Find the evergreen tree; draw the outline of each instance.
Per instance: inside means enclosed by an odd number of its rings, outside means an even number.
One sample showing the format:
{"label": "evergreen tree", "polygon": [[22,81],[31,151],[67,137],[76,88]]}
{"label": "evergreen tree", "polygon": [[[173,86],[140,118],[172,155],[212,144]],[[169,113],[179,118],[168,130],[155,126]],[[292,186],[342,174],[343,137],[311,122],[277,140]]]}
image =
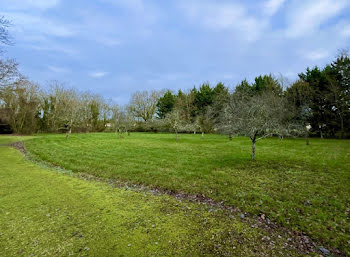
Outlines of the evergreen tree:
{"label": "evergreen tree", "polygon": [[311,102],[310,107],[312,111],[312,116],[310,120],[311,125],[314,131],[316,131],[319,135],[319,136],[323,137],[325,133],[329,136],[330,129],[329,126],[331,119],[331,114],[329,101],[327,100],[327,96],[329,93],[328,87],[329,88],[327,77],[325,72],[321,70],[317,67],[311,69],[307,68],[306,73],[299,73],[299,78],[306,82],[310,85],[312,91]]}
{"label": "evergreen tree", "polygon": [[[157,114],[160,119],[164,119],[168,113],[169,113],[173,110],[176,100],[176,95],[175,95],[169,90],[167,90],[165,94],[158,100],[157,107]],[[178,94],[182,94],[181,90]]]}
{"label": "evergreen tree", "polygon": [[350,60],[349,56],[345,55],[341,55],[330,65],[326,66],[324,71],[326,75],[328,82],[328,93],[326,96],[330,106],[330,111],[328,111],[332,114],[331,121],[331,127],[334,131],[333,130],[333,134],[342,138],[347,134],[350,134],[349,126],[350,100]]}
{"label": "evergreen tree", "polygon": [[278,80],[276,79],[270,74],[271,75],[267,75],[256,77],[254,82],[251,86],[254,93],[254,94],[258,94],[264,91],[265,92],[267,91],[272,92],[277,95],[279,96],[282,95],[282,88]]}
{"label": "evergreen tree", "polygon": [[253,95],[253,88],[245,78],[241,83],[236,86],[235,91],[235,92],[244,93],[246,95]]}
{"label": "evergreen tree", "polygon": [[195,96],[195,100],[194,102],[197,108],[198,112],[199,113],[203,113],[207,110],[205,109],[212,104],[214,99],[214,90],[210,87],[209,83],[204,83],[204,85],[203,83],[197,92],[196,92]]}

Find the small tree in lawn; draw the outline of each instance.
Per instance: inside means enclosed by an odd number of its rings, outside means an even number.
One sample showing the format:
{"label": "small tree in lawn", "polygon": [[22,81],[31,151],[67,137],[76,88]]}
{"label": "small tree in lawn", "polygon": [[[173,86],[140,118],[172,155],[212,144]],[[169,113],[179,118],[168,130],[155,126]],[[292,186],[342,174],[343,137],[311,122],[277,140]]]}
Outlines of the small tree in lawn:
{"label": "small tree in lawn", "polygon": [[133,126],[135,122],[126,108],[122,108],[118,106],[114,106],[112,109],[112,118],[111,120],[116,132],[119,136],[119,138],[123,138],[123,133],[126,132],[128,136],[130,135],[130,131]]}
{"label": "small tree in lawn", "polygon": [[197,116],[197,122],[199,126],[201,133],[202,134],[201,139],[204,139],[204,134],[207,130],[208,131],[212,130],[213,124],[211,117],[212,115],[212,109],[208,106],[204,111]]}
{"label": "small tree in lawn", "polygon": [[185,127],[182,111],[177,108],[174,108],[166,117],[166,124],[173,130],[174,130],[176,137],[176,142],[178,139],[178,132]]}
{"label": "small tree in lawn", "polygon": [[129,112],[126,112],[125,117],[124,123],[125,125],[125,129],[128,136],[130,136],[130,132],[131,130],[135,125],[135,121],[134,119]]}
{"label": "small tree in lawn", "polygon": [[243,136],[247,136],[251,139],[252,147],[252,154],[251,156],[254,161],[255,158],[255,146],[256,142],[266,137],[275,135],[286,136],[298,131],[298,126],[291,123],[286,115],[286,103],[285,99],[271,92],[265,92],[252,96],[242,93],[236,93],[232,94],[226,104],[220,119],[220,130],[225,133],[230,134],[237,134]]}
{"label": "small tree in lawn", "polygon": [[125,113],[118,107],[114,107],[113,113],[113,117],[112,118],[115,128],[115,132],[118,134],[119,138],[123,138],[123,133],[125,128],[124,127]]}
{"label": "small tree in lawn", "polygon": [[67,129],[66,133],[66,139],[68,139],[72,131],[72,129],[75,124],[78,120],[79,114],[79,109],[81,104],[82,104],[76,94],[77,93],[72,90],[67,92],[70,93],[71,93],[69,100],[68,98],[69,111],[67,112],[65,117],[66,117],[68,131]]}
{"label": "small tree in lawn", "polygon": [[188,132],[195,134],[198,132],[196,131],[200,131],[200,126],[198,118],[197,118],[192,122],[187,122],[183,120],[183,121],[185,125],[184,124],[184,129],[187,133]]}

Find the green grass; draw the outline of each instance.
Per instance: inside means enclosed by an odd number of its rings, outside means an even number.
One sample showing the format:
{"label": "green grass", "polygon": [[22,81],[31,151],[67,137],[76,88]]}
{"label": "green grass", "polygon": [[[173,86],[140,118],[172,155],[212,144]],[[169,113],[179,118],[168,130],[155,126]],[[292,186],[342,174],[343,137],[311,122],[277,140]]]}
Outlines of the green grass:
{"label": "green grass", "polygon": [[196,194],[200,193],[217,200],[242,209],[253,214],[265,213],[266,216],[284,226],[306,233],[320,242],[340,249],[350,255],[350,141],[311,139],[310,146],[306,146],[303,139],[265,139],[257,143],[257,160],[253,162],[250,158],[250,140],[246,138],[235,138],[231,141],[221,135],[207,135],[203,141],[199,135],[181,135],[179,142],[175,142],[173,134],[154,134],[136,133],[119,140],[115,134],[99,133],[96,134],[75,134],[67,141],[63,135],[51,135],[27,141],[26,146],[34,158],[46,161],[76,172],[86,172],[97,176],[153,186],[171,190]]}
{"label": "green grass", "polygon": [[15,136],[17,135],[12,136],[8,136],[0,135],[0,145],[6,145],[10,143],[18,142],[19,141],[28,140],[36,137],[32,136]]}
{"label": "green grass", "polygon": [[[43,167],[24,159],[23,155],[10,147],[0,146],[0,256],[297,256],[301,253],[284,247],[288,236],[278,231],[267,232],[259,228],[251,227],[253,220],[245,219],[244,223],[237,216],[229,217],[221,211],[207,206],[181,201],[166,195],[154,195],[144,192],[114,188],[101,182],[84,180],[72,174],[63,174],[55,170]],[[42,140],[55,140],[59,145],[60,137],[52,136]],[[94,138],[109,135],[90,135]],[[12,138],[0,137],[3,142]],[[72,146],[77,138],[71,138]],[[271,237],[269,241],[264,240],[267,236]]]}

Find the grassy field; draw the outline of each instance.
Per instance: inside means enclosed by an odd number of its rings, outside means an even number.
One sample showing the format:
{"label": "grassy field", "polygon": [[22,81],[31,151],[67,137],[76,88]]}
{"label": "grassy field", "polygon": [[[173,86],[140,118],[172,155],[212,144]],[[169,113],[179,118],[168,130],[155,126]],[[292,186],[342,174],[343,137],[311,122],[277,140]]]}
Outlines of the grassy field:
{"label": "grassy field", "polygon": [[264,214],[270,219],[286,227],[304,232],[323,244],[335,247],[350,255],[350,141],[311,139],[311,146],[306,146],[303,139],[265,139],[257,143],[257,161],[250,161],[250,140],[246,138],[235,138],[231,141],[221,135],[207,135],[203,141],[199,135],[180,135],[180,140],[176,143],[172,134],[155,134],[135,133],[120,140],[115,134],[99,133],[96,134],[75,134],[67,141],[63,135],[49,135],[27,141],[26,146],[33,158],[49,162],[73,171],[88,173],[97,176],[148,185],[174,191],[195,194],[199,193],[232,206],[238,207],[252,214]]}
{"label": "grassy field", "polygon": [[[192,203],[165,195],[155,195],[145,192],[111,187],[105,183],[83,179],[72,173],[64,173],[26,160],[20,152],[7,146],[0,146],[0,256],[7,256],[300,256],[301,253],[289,247],[288,235],[280,231],[269,231],[253,226],[255,221],[245,217],[244,223],[238,214],[230,217],[222,211],[209,206]],[[10,141],[14,141],[14,137],[0,137],[2,144]],[[59,143],[60,137],[53,136],[42,140],[55,140]],[[97,137],[109,135],[90,135],[92,140]],[[72,137],[72,145],[77,138]],[[144,136],[138,134],[139,140]]]}

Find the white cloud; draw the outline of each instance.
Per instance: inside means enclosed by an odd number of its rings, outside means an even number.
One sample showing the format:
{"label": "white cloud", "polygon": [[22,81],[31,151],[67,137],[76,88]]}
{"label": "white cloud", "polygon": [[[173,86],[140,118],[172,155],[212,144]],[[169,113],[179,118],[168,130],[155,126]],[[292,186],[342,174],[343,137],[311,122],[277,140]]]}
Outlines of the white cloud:
{"label": "white cloud", "polygon": [[309,60],[314,61],[316,61],[327,58],[329,55],[329,53],[323,49],[316,49],[318,50],[314,50],[310,52],[306,53],[305,57]]}
{"label": "white cloud", "polygon": [[278,12],[278,11],[286,1],[287,0],[267,0],[269,1],[265,2],[263,7],[264,9],[264,13],[269,16],[272,16]]}
{"label": "white cloud", "polygon": [[101,1],[116,5],[121,6],[125,8],[131,9],[137,11],[143,10],[145,6],[144,5],[143,0],[101,0]]}
{"label": "white cloud", "polygon": [[307,0],[300,2],[298,0],[296,5],[292,6],[292,10],[288,14],[287,21],[288,25],[286,33],[287,37],[295,38],[303,36],[306,34],[310,34],[316,31],[325,23],[329,20],[337,15],[341,12],[349,5],[349,1],[345,0]]}
{"label": "white cloud", "polygon": [[67,24],[62,24],[46,18],[39,15],[37,16],[20,12],[7,12],[2,14],[9,18],[14,25],[14,26],[10,28],[17,44],[22,47],[26,47],[38,51],[43,51],[61,53],[71,56],[78,54],[78,51],[67,45],[63,45],[56,43],[58,38],[70,38],[74,36],[78,33],[77,27],[73,27]]}
{"label": "white cloud", "polygon": [[54,44],[49,42],[44,43],[46,44],[36,45],[22,45],[24,46],[38,51],[42,51],[53,52],[62,53],[68,55],[73,56],[78,54],[78,51],[67,46],[59,45]]}
{"label": "white cloud", "polygon": [[95,78],[101,78],[109,74],[107,73],[109,72],[99,71],[95,71],[97,72],[93,72],[89,73],[89,76]]}
{"label": "white cloud", "polygon": [[31,36],[38,35],[47,35],[61,37],[70,37],[76,34],[76,31],[77,30],[66,24],[59,24],[51,20],[38,16],[36,16],[19,12],[8,12],[3,14],[4,16],[9,18],[14,25],[13,28],[14,31],[21,36],[26,34],[30,34]]}
{"label": "white cloud", "polygon": [[117,39],[105,37],[101,36],[103,37],[99,37],[96,39],[96,43],[97,42],[103,45],[111,47],[120,45],[121,43],[121,41]]}
{"label": "white cloud", "polygon": [[161,12],[157,4],[152,4],[152,1],[136,0],[100,0],[101,2],[108,3],[119,9],[122,9],[127,12],[129,16],[133,16],[132,19],[132,23],[136,23],[142,26],[150,25],[155,24],[159,19],[160,14],[161,16]]}
{"label": "white cloud", "polygon": [[222,3],[192,0],[190,1],[180,1],[180,7],[188,18],[195,24],[199,24],[209,29],[216,30],[225,30],[238,32],[240,38],[243,38],[249,41],[253,41],[257,39],[266,25],[266,20],[260,20],[250,15],[247,10],[243,5],[236,3]]}
{"label": "white cloud", "polygon": [[340,31],[340,35],[344,37],[350,37],[350,24],[349,24],[342,26],[342,27]]}
{"label": "white cloud", "polygon": [[222,78],[226,80],[231,80],[237,77],[235,74],[228,73],[224,73],[223,75],[222,73]]}
{"label": "white cloud", "polygon": [[50,71],[57,73],[64,73],[68,72],[68,69],[62,67],[52,66],[54,65],[49,65],[48,68]]}
{"label": "white cloud", "polygon": [[55,7],[60,3],[60,0],[1,0],[3,8],[13,10],[25,10],[34,8],[44,10]]}

